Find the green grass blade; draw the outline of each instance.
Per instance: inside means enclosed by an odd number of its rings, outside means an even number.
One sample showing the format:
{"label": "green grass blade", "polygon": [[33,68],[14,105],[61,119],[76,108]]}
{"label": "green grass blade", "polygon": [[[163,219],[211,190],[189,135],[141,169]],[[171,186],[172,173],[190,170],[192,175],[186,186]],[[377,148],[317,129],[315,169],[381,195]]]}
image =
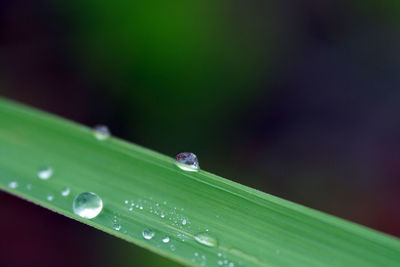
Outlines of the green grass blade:
{"label": "green grass blade", "polygon": [[[272,196],[230,181],[204,171],[186,172],[179,169],[171,158],[115,138],[100,141],[95,138],[91,129],[39,111],[5,100],[0,100],[0,188],[49,209],[87,224],[187,265],[230,266],[400,266],[400,243],[398,239],[372,230]],[[94,192],[100,196],[104,204],[102,212],[94,219],[88,220],[75,215],[72,210],[73,199],[81,192]],[[44,164],[54,168],[54,175],[48,181],[37,178],[37,169]],[[214,247],[198,243],[195,236],[202,232],[216,239],[218,244]],[[142,230],[151,228],[156,235],[148,241],[142,237]],[[68,186],[71,192],[68,196],[62,196],[61,191]],[[170,243],[161,242],[163,237],[170,237]],[[18,182],[18,187],[10,188],[10,182]],[[47,200],[49,195],[54,196],[52,201]]]}

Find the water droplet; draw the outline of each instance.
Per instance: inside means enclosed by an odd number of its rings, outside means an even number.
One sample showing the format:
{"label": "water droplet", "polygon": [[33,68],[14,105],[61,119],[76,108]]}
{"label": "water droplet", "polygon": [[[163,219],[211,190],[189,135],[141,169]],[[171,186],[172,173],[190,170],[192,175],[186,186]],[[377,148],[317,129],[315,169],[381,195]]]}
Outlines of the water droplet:
{"label": "water droplet", "polygon": [[143,206],[140,206],[139,209],[142,210],[143,210]]}
{"label": "water droplet", "polygon": [[219,253],[217,254],[219,258],[220,257],[222,256],[222,253]]}
{"label": "water droplet", "polygon": [[195,252],[194,255],[197,256],[199,255],[198,252]]}
{"label": "water droplet", "polygon": [[129,203],[128,200],[125,200],[124,203],[127,204]]}
{"label": "water droplet", "polygon": [[195,234],[194,238],[197,242],[206,246],[211,247],[216,247],[218,243],[216,238],[213,237],[206,233],[200,233],[196,235]]}
{"label": "water droplet", "polygon": [[103,141],[107,139],[108,139],[111,134],[109,128],[107,126],[103,125],[98,125],[94,127],[94,135],[98,140]]}
{"label": "water droplet", "polygon": [[143,230],[142,235],[145,239],[149,240],[153,238],[155,235],[155,234],[151,229],[147,228]]}
{"label": "water droplet", "polygon": [[96,217],[101,211],[103,207],[103,203],[100,197],[94,193],[90,192],[85,192],[80,194],[74,199],[73,204],[73,210],[75,214],[83,218],[90,219],[92,219]]}
{"label": "water droplet", "polygon": [[218,265],[222,265],[223,263],[223,261],[222,260],[218,260],[217,264],[218,262]]}
{"label": "water droplet", "polygon": [[177,248],[173,245],[170,246],[171,251],[175,251],[176,249]]}
{"label": "water droplet", "polygon": [[185,219],[182,220],[182,225],[186,225],[187,224],[187,220]]}
{"label": "water droplet", "polygon": [[132,211],[134,209],[131,207],[130,206],[129,211]]}
{"label": "water droplet", "polygon": [[70,193],[70,189],[67,187],[65,188],[61,191],[61,195],[65,197],[69,195]]}
{"label": "water droplet", "polygon": [[41,166],[40,168],[39,166],[38,172],[37,174],[39,178],[43,180],[47,180],[47,179],[51,178],[51,177],[53,173],[53,169],[51,167],[45,166]]}
{"label": "water droplet", "polygon": [[180,153],[175,156],[176,164],[180,169],[187,171],[192,171],[192,172],[200,170],[199,169],[199,165],[197,157],[195,154],[188,152],[184,152]]}
{"label": "water droplet", "polygon": [[114,230],[119,231],[121,229],[121,225],[115,222],[114,221],[113,228]]}
{"label": "water droplet", "polygon": [[18,183],[14,181],[11,182],[7,185],[11,188],[13,188],[13,189],[18,187]]}
{"label": "water droplet", "polygon": [[31,190],[31,184],[27,184],[26,188],[28,189],[26,190]]}
{"label": "water droplet", "polygon": [[161,213],[160,216],[161,218],[165,218],[165,214],[163,213]]}
{"label": "water droplet", "polygon": [[170,238],[168,237],[164,237],[162,240],[163,243],[167,243],[170,242]]}
{"label": "water droplet", "polygon": [[48,195],[47,198],[48,201],[51,201],[55,198],[51,195]]}

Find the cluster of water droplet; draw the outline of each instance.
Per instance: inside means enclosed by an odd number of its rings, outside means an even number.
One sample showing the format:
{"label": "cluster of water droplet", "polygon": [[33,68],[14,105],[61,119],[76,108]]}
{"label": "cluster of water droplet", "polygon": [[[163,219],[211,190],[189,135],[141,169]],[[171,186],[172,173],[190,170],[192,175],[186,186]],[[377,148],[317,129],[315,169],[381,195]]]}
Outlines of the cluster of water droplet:
{"label": "cluster of water droplet", "polygon": [[218,255],[217,265],[219,266],[234,267],[235,267],[235,263],[234,262],[229,260],[226,256],[222,255],[224,254],[220,252],[216,255]]}
{"label": "cluster of water droplet", "polygon": [[194,252],[193,256],[191,260],[194,263],[196,263],[202,266],[205,266],[207,263],[207,259],[206,255],[198,253],[199,252]]}
{"label": "cluster of water droplet", "polygon": [[[195,234],[184,234],[190,232],[191,228],[191,223],[189,218],[183,214],[184,209],[172,206],[168,206],[166,201],[158,202],[151,198],[147,199],[138,198],[140,199],[126,200],[124,202],[130,212],[147,212],[170,222],[171,225],[177,228],[176,238],[184,242],[189,239],[193,240],[202,245],[209,247],[217,247],[218,243],[217,239],[208,233],[208,228],[206,231]],[[103,206],[103,201],[98,195],[92,192],[83,192],[76,196],[73,201],[72,208],[74,213],[79,216],[86,219],[93,219],[101,213]],[[196,155],[189,152],[183,152],[176,155],[175,159],[175,163],[181,170],[193,172],[199,171],[199,163]],[[107,126],[99,125],[94,128],[93,133],[96,139],[103,141],[110,137],[110,132]],[[52,167],[42,165],[37,172],[37,177],[43,180],[49,180],[53,175],[54,171]],[[192,262],[203,266],[207,264],[207,257],[197,252],[193,254]],[[149,228],[145,228],[140,235],[146,240],[152,240],[156,235],[155,231]],[[217,264],[223,266],[234,267],[235,265],[220,253],[218,255],[219,259]],[[160,237],[160,241],[164,244],[168,244],[171,251],[176,251],[175,245],[171,244],[171,238],[166,235]],[[112,222],[112,228],[117,231],[120,231],[122,227],[118,215],[114,215]],[[69,187],[64,187],[61,191],[61,196],[66,197],[70,195],[71,191]],[[17,181],[12,181],[7,185],[14,190],[19,186]],[[53,201],[55,197],[51,194],[47,194],[47,201]],[[25,188],[30,191],[32,186],[28,183]]]}
{"label": "cluster of water droplet", "polygon": [[112,226],[114,230],[119,231],[120,231],[122,227],[121,226],[121,225],[117,216],[115,215],[113,218],[113,226]]}

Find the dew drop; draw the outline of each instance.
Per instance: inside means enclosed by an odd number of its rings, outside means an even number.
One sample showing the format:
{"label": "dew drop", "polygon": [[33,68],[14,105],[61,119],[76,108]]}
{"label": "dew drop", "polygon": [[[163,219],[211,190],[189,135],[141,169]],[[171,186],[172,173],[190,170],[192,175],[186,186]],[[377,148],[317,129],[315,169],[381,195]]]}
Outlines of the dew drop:
{"label": "dew drop", "polygon": [[155,235],[155,234],[151,229],[147,228],[143,230],[142,235],[145,239],[149,240],[153,238]]}
{"label": "dew drop", "polygon": [[11,188],[13,188],[13,189],[18,187],[18,183],[14,181],[11,182],[7,185]]}
{"label": "dew drop", "polygon": [[208,235],[210,234],[204,233],[200,233],[196,235],[195,234],[194,238],[197,242],[206,246],[211,247],[216,247],[218,244],[217,239],[215,237]]}
{"label": "dew drop", "polygon": [[115,222],[114,221],[113,228],[114,230],[119,231],[121,229],[121,225]]}
{"label": "dew drop", "polygon": [[47,198],[48,201],[52,201],[54,198],[54,196],[52,195],[48,195]]}
{"label": "dew drop", "polygon": [[185,219],[182,220],[182,225],[186,225],[187,224],[187,220]]}
{"label": "dew drop", "polygon": [[164,237],[162,240],[163,243],[167,243],[170,242],[170,238],[168,237]]}
{"label": "dew drop", "polygon": [[61,195],[65,197],[69,195],[70,193],[70,189],[67,187],[65,188],[61,191]]}
{"label": "dew drop", "polygon": [[183,152],[181,153],[180,153],[175,156],[176,164],[179,168],[186,171],[190,171],[194,172],[199,170],[199,165],[198,160],[196,155],[190,152]]}
{"label": "dew drop", "polygon": [[94,132],[94,135],[97,140],[103,141],[109,138],[111,134],[109,128],[107,126],[103,125],[97,125],[93,128]]}
{"label": "dew drop", "polygon": [[50,179],[53,174],[53,169],[51,167],[45,166],[41,166],[40,168],[39,166],[38,172],[37,174],[40,179],[45,180]]}
{"label": "dew drop", "polygon": [[74,199],[73,204],[73,210],[75,214],[83,218],[90,219],[92,219],[96,217],[101,211],[103,207],[103,203],[100,197],[94,193],[90,192],[85,192],[80,194]]}
{"label": "dew drop", "polygon": [[125,200],[124,203],[127,204],[130,202],[127,200]]}
{"label": "dew drop", "polygon": [[27,184],[26,188],[28,189],[26,190],[31,190],[31,186],[32,188],[31,184]]}

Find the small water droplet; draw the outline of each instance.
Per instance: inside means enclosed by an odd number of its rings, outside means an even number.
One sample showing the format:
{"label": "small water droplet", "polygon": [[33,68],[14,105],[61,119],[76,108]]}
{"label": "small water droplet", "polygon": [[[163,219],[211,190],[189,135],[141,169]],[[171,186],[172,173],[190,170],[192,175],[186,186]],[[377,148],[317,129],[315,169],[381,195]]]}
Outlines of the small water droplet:
{"label": "small water droplet", "polygon": [[130,206],[129,211],[133,211],[133,207],[131,207]]}
{"label": "small water droplet", "polygon": [[198,252],[195,252],[194,255],[197,256],[199,255]]}
{"label": "small water droplet", "polygon": [[223,261],[222,260],[218,260],[217,264],[218,262],[218,265],[222,265],[223,263]]}
{"label": "small water droplet", "polygon": [[160,216],[161,218],[165,218],[165,214],[163,213],[161,213]]}
{"label": "small water droplet", "polygon": [[31,190],[31,184],[27,184],[26,186],[27,190]]}
{"label": "small water droplet", "polygon": [[127,204],[130,202],[127,200],[125,200],[124,203]]}
{"label": "small water droplet", "polygon": [[45,180],[50,179],[53,174],[53,169],[51,167],[45,166],[41,166],[40,168],[39,166],[38,172],[37,174],[40,179]]}
{"label": "small water droplet", "polygon": [[236,265],[232,262],[230,262],[228,266],[230,267],[234,267]]}
{"label": "small water droplet", "polygon": [[211,247],[215,247],[219,244],[218,243],[216,238],[212,236],[207,233],[200,233],[196,235],[195,234],[194,238],[197,242],[206,246]]}
{"label": "small water droplet", "polygon": [[187,220],[185,219],[182,220],[182,225],[186,225],[187,224]]}
{"label": "small water droplet", "polygon": [[109,128],[107,126],[103,125],[98,125],[93,128],[94,132],[94,135],[98,140],[103,141],[109,138],[111,134]]}
{"label": "small water droplet", "polygon": [[101,211],[103,207],[103,203],[100,197],[94,193],[90,192],[85,192],[80,194],[74,199],[73,204],[73,210],[75,214],[83,218],[90,219],[92,219],[96,217]]}
{"label": "small water droplet", "polygon": [[115,222],[114,221],[113,228],[114,230],[119,231],[121,229],[121,225]]}
{"label": "small water droplet", "polygon": [[222,256],[222,253],[219,253],[217,254],[219,258],[220,257]]}
{"label": "small water droplet", "polygon": [[61,191],[61,195],[65,197],[69,195],[70,193],[70,189],[67,187],[65,188]]}
{"label": "small water droplet", "polygon": [[145,239],[149,240],[153,238],[155,235],[155,234],[151,229],[147,228],[143,230],[142,235]]}
{"label": "small water droplet", "polygon": [[11,188],[13,188],[13,189],[18,187],[18,183],[14,181],[11,182],[7,185]]}
{"label": "small water droplet", "polygon": [[177,248],[173,245],[171,245],[170,248],[171,251],[175,251],[176,249]]}
{"label": "small water droplet", "polygon": [[47,198],[48,201],[52,201],[54,198],[54,196],[52,195],[48,195]]}
{"label": "small water droplet", "polygon": [[183,152],[181,153],[180,153],[175,156],[176,164],[179,168],[186,171],[190,171],[194,172],[199,170],[199,165],[198,160],[196,155],[190,152]]}
{"label": "small water droplet", "polygon": [[140,206],[139,209],[142,210],[143,210],[143,206]]}
{"label": "small water droplet", "polygon": [[167,243],[170,242],[170,238],[168,237],[164,237],[162,240],[163,243]]}

